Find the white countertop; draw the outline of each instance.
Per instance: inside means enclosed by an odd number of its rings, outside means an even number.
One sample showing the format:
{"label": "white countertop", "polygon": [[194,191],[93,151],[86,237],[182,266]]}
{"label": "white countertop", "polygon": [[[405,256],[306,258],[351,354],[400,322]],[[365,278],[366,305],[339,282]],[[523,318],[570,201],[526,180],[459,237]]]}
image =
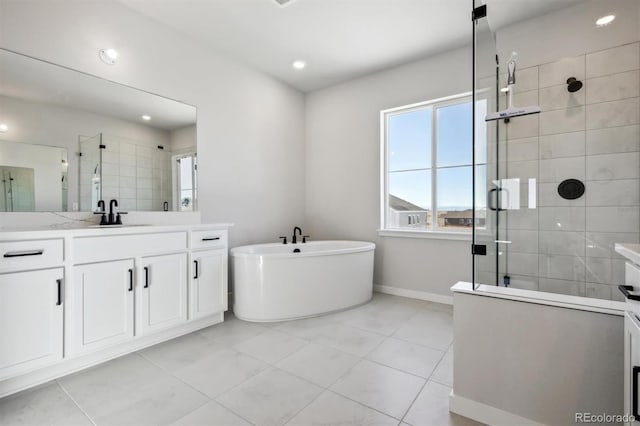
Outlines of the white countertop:
{"label": "white countertop", "polygon": [[149,233],[193,230],[226,229],[234,225],[230,223],[195,224],[173,225],[157,225],[135,224],[120,226],[114,225],[98,226],[88,223],[84,224],[80,223],[75,226],[70,226],[66,223],[65,226],[56,225],[48,226],[22,227],[4,227],[0,228],[0,240],[7,240],[43,238],[53,238],[87,236],[144,234]]}
{"label": "white countertop", "polygon": [[615,243],[615,252],[623,256],[634,263],[640,265],[640,244],[622,243]]}

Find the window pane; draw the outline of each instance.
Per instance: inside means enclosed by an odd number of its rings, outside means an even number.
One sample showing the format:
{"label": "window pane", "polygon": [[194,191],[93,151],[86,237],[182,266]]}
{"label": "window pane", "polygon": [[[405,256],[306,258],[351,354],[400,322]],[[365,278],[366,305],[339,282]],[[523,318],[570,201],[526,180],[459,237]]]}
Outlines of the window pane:
{"label": "window pane", "polygon": [[437,169],[437,193],[438,219],[437,223],[438,227],[457,229],[469,229],[472,224],[472,167],[454,167],[454,168]]}
{"label": "window pane", "polygon": [[387,217],[387,228],[420,228],[424,229],[430,225],[431,221],[431,170],[419,170],[421,171],[397,172],[388,173],[389,195]]}
{"label": "window pane", "polygon": [[487,161],[487,125],[484,119],[487,113],[487,101],[483,99],[476,102],[476,116],[475,120],[476,128],[476,164],[485,164]]}
{"label": "window pane", "polygon": [[472,106],[470,102],[439,108],[437,110],[437,167],[445,166],[470,165],[472,161]]}
{"label": "window pane", "polygon": [[487,174],[487,165],[476,166],[476,191],[475,196],[476,206],[476,226],[479,228],[485,228],[487,219],[487,205],[488,197]]}
{"label": "window pane", "polygon": [[388,116],[387,128],[388,146],[388,166],[390,171],[417,169],[422,169],[431,167],[431,123],[432,108],[426,108],[418,110]]}

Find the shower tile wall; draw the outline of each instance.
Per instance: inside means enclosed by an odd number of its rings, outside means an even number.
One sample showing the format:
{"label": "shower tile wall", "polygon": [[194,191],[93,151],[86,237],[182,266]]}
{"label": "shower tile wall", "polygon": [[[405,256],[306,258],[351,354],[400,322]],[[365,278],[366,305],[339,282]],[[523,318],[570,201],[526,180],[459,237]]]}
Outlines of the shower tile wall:
{"label": "shower tile wall", "polygon": [[[541,105],[541,114],[515,118],[508,124],[500,123],[500,178],[521,178],[521,209],[500,214],[500,239],[512,240],[500,256],[499,283],[508,269],[512,287],[608,299],[622,299],[615,287],[624,281],[624,260],[613,251],[614,242],[640,242],[640,42],[518,70],[514,102],[516,106]],[[569,177],[585,182],[585,195],[576,200],[566,200],[557,195],[558,184]],[[537,178],[537,209],[528,209],[528,178]],[[568,93],[566,80],[570,77],[575,77],[585,83],[578,92]],[[490,279],[489,274],[481,274],[484,280]]]}
{"label": "shower tile wall", "polygon": [[[171,189],[170,152],[122,137],[104,134],[103,143],[106,147],[102,152],[102,195],[104,200],[117,199],[122,211],[162,211],[165,200],[172,205]],[[89,184],[92,176],[83,173],[80,180],[81,184],[81,205],[83,209],[90,204],[90,191]]]}

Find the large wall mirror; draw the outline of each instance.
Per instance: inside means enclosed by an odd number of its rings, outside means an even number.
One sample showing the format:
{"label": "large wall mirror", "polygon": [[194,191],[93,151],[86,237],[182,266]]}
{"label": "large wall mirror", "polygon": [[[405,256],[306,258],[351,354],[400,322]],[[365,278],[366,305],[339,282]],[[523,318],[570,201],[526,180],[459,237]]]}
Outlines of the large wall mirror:
{"label": "large wall mirror", "polygon": [[98,200],[118,199],[122,211],[193,211],[197,209],[197,174],[196,107],[16,53],[0,49],[0,192],[0,212],[49,211],[96,211]]}

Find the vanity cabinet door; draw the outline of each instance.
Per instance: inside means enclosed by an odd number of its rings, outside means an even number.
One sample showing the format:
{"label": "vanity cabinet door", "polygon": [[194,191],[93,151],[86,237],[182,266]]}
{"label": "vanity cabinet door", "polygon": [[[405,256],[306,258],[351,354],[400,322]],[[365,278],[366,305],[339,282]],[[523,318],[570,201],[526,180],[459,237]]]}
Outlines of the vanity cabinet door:
{"label": "vanity cabinet door", "polygon": [[45,270],[21,272],[0,275],[0,379],[29,371],[55,362],[62,359],[63,351],[63,311],[64,307],[63,292],[63,268]]}
{"label": "vanity cabinet door", "polygon": [[187,320],[187,253],[167,255],[146,257],[142,258],[142,266],[140,270],[140,284],[139,289],[140,299],[138,321],[142,335],[158,330],[177,325]]}
{"label": "vanity cabinet door", "polygon": [[227,307],[228,292],[227,283],[228,279],[227,274],[227,248],[222,249],[212,250],[192,253],[192,275],[190,291],[190,318],[194,319],[226,311]]}
{"label": "vanity cabinet door", "polygon": [[75,270],[74,289],[76,313],[75,322],[75,347],[78,352],[88,351],[112,345],[132,338],[134,334],[134,260],[122,260],[77,266]]}

